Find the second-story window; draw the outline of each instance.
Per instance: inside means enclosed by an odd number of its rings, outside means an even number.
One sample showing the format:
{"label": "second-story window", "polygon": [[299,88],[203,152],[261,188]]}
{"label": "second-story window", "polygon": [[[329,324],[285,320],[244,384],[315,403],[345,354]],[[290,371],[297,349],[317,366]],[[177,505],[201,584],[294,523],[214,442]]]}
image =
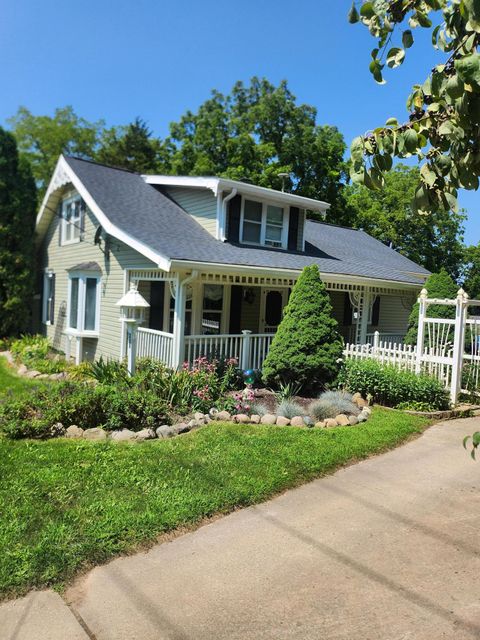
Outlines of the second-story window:
{"label": "second-story window", "polygon": [[79,195],[74,195],[63,200],[61,212],[61,245],[80,242],[81,238],[84,221],[85,207],[85,203]]}
{"label": "second-story window", "polygon": [[248,244],[264,245],[279,248],[287,248],[288,238],[288,211],[280,206],[274,204],[252,200],[244,198],[242,202],[241,225],[241,232],[240,236],[241,242]]}

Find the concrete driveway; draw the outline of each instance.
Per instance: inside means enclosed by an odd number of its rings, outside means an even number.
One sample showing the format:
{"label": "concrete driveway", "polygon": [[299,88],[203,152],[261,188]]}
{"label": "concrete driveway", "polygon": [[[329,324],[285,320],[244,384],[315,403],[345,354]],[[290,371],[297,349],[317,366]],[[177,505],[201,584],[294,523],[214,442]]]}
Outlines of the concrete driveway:
{"label": "concrete driveway", "polygon": [[[416,440],[396,450],[345,469],[287,493],[260,506],[242,510],[142,554],[116,560],[91,572],[67,591],[65,599],[82,626],[78,632],[97,640],[309,639],[322,640],[427,640],[480,638],[480,461],[475,464],[461,446],[462,436],[480,428],[480,418],[437,424]],[[3,615],[8,640],[36,640],[41,637],[57,640],[57,635],[30,635],[21,632],[10,603],[0,608],[0,630]],[[33,621],[25,615],[25,629]],[[17,601],[17,619],[23,605]]]}

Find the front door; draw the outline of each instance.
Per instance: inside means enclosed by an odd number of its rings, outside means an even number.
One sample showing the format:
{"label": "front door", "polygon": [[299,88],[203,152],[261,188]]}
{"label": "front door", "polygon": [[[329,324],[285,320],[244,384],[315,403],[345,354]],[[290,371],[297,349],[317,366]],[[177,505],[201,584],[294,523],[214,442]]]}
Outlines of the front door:
{"label": "front door", "polygon": [[273,289],[269,288],[263,288],[261,298],[260,323],[260,333],[275,333],[282,318],[283,309],[287,303],[288,299],[288,289],[284,288],[277,288]]}

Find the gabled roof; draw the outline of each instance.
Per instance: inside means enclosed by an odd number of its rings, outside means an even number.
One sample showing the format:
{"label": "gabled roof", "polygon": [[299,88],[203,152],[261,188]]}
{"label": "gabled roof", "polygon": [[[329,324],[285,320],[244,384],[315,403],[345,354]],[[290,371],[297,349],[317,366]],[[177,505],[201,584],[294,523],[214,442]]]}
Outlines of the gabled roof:
{"label": "gabled roof", "polygon": [[[323,274],[336,274],[418,285],[422,284],[429,272],[362,231],[307,220],[305,232],[305,252],[296,252],[257,247],[248,247],[215,239],[187,212],[138,174],[101,165],[88,161],[70,157],[60,159],[58,167],[66,173],[64,180],[70,180],[107,233],[131,246],[165,270],[169,270],[173,262],[208,264],[297,271],[315,262]],[[48,203],[55,181],[54,177],[37,219],[37,230],[41,236],[48,225]]]}

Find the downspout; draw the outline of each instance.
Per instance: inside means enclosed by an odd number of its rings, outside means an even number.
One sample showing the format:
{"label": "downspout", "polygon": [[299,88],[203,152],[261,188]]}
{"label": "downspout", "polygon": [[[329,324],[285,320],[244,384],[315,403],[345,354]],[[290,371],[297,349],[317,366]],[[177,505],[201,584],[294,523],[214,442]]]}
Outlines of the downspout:
{"label": "downspout", "polygon": [[225,242],[226,238],[225,234],[226,224],[226,203],[232,199],[237,195],[237,190],[238,189],[234,188],[229,195],[224,198],[223,197],[221,209],[220,233],[220,240]]}
{"label": "downspout", "polygon": [[178,280],[178,285],[176,293],[175,304],[174,342],[173,367],[178,369],[182,364],[184,353],[185,318],[186,286],[198,278],[199,273],[198,270],[193,270],[190,276],[186,278],[182,281]]}

